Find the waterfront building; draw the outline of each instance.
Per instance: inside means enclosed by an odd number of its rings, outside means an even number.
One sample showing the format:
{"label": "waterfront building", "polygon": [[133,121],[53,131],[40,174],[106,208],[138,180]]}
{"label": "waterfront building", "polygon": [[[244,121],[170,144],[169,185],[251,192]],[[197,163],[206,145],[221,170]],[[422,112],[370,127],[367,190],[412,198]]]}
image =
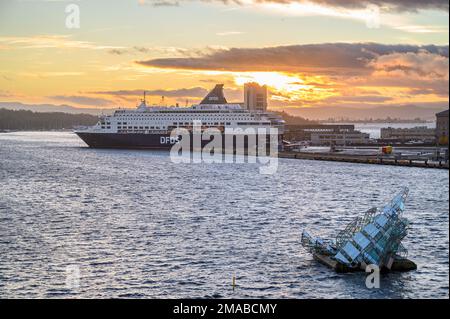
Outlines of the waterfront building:
{"label": "waterfront building", "polygon": [[244,108],[250,111],[258,111],[265,112],[267,109],[267,85],[260,86],[258,83],[252,82],[249,83],[245,83],[244,88]]}
{"label": "waterfront building", "polygon": [[311,134],[311,145],[346,145],[365,144],[369,143],[370,137],[368,133],[363,133],[354,129],[353,131],[324,132],[315,132]]}
{"label": "waterfront building", "polygon": [[318,124],[308,125],[287,125],[285,131],[284,138],[291,141],[307,141],[314,145],[340,145],[363,144],[369,143],[369,134],[355,130],[354,125],[350,124],[351,125],[344,124],[340,125]]}
{"label": "waterfront building", "polygon": [[436,136],[437,142],[441,145],[448,145],[449,141],[449,110],[445,110],[445,111],[437,113],[436,116]]}
{"label": "waterfront building", "polygon": [[405,128],[394,128],[390,127],[386,128],[381,128],[381,139],[400,141],[401,142],[415,141],[419,140],[425,142],[433,142],[435,139],[435,129],[431,128],[427,128],[426,126],[419,126],[421,127]]}

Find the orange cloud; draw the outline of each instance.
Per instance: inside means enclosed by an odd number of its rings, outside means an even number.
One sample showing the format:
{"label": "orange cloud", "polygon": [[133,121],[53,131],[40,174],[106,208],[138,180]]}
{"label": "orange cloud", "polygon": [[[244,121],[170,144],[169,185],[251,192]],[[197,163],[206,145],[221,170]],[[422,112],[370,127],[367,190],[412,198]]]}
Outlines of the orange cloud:
{"label": "orange cloud", "polygon": [[[389,101],[404,102],[417,101],[420,94],[420,103],[448,99],[448,46],[387,45],[374,43],[328,43],[324,44],[300,45],[259,48],[244,48],[218,49],[199,56],[154,59],[136,62],[140,65],[153,68],[174,69],[186,69],[192,72],[217,72],[234,76],[236,85],[241,86],[244,82],[253,81],[269,85],[274,103],[297,103],[297,105],[312,104],[322,100],[334,103],[380,103]],[[371,90],[370,95],[363,91]]]}
{"label": "orange cloud", "polygon": [[448,58],[448,46],[434,46],[388,45],[373,43],[326,43],[324,44],[296,45],[259,48],[237,48],[212,50],[206,54],[195,57],[187,57],[165,58],[136,61],[137,64],[149,67],[179,69],[202,70],[230,71],[234,72],[243,71],[272,71],[306,73],[310,72],[314,74],[340,75],[344,74],[349,75],[370,72],[370,62],[381,56],[396,53],[417,53],[424,51]]}
{"label": "orange cloud", "polygon": [[381,56],[370,62],[369,66],[375,69],[375,75],[387,76],[391,76],[395,77],[402,76],[414,77],[423,80],[425,76],[427,78],[449,80],[449,62],[448,57],[426,51],[425,49],[418,52],[394,53]]}

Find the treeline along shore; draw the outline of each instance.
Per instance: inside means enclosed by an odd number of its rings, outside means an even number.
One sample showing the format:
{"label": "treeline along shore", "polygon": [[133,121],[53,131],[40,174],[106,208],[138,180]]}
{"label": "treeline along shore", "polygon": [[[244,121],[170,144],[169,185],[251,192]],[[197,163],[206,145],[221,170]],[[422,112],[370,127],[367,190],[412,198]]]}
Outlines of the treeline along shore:
{"label": "treeline along shore", "polygon": [[2,108],[0,111],[0,131],[15,130],[57,130],[72,129],[76,126],[83,125],[94,125],[98,120],[97,116],[86,114],[72,114],[60,112],[35,112],[24,110],[9,110]]}

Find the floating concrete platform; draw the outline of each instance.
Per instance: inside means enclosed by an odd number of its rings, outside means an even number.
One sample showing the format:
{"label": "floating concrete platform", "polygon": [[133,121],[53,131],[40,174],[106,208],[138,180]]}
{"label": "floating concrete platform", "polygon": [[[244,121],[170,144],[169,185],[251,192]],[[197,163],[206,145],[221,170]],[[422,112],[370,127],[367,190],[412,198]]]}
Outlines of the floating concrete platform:
{"label": "floating concrete platform", "polygon": [[[365,271],[365,267],[358,267],[352,268],[345,265],[334,260],[328,256],[315,253],[313,255],[314,259],[339,273]],[[408,259],[404,258],[396,258],[392,264],[390,269],[383,267],[380,272],[390,272],[388,271],[405,272],[415,270],[417,269],[417,265],[412,261]]]}

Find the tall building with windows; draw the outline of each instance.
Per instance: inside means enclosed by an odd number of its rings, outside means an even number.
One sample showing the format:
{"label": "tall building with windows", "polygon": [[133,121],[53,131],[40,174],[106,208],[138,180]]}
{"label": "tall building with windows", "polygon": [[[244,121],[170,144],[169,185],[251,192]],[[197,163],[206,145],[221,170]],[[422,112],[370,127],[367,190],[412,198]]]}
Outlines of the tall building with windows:
{"label": "tall building with windows", "polygon": [[267,85],[260,86],[258,83],[252,82],[248,83],[245,83],[244,88],[244,108],[250,111],[267,111]]}
{"label": "tall building with windows", "polygon": [[436,114],[436,136],[438,144],[443,145],[448,145],[449,143],[449,110],[447,110]]}

